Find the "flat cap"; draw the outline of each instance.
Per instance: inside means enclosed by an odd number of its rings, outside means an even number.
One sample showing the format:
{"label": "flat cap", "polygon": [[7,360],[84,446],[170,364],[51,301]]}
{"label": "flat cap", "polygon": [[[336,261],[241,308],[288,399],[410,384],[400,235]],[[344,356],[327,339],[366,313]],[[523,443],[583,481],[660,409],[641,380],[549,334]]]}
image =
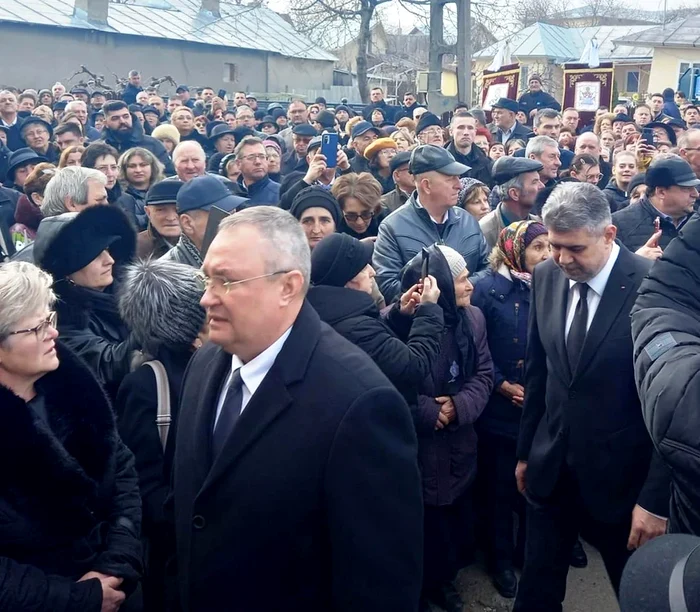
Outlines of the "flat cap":
{"label": "flat cap", "polygon": [[392,173],[403,166],[409,164],[411,157],[411,151],[403,151],[398,153],[390,160],[390,169]]}
{"label": "flat cap", "polygon": [[690,187],[697,187],[700,183],[689,163],[685,160],[677,156],[654,160],[647,169],[645,177],[645,182],[648,187],[669,187],[673,186]]}
{"label": "flat cap", "polygon": [[299,136],[310,137],[316,136],[317,132],[315,128],[310,124],[306,123],[302,123],[294,126],[292,130],[292,133]]}
{"label": "flat cap", "polygon": [[517,101],[507,98],[499,98],[496,102],[492,104],[492,108],[494,109],[498,108],[507,110],[516,113],[520,110],[520,106]]}
{"label": "flat cap", "polygon": [[450,152],[443,148],[433,145],[422,145],[417,147],[412,151],[409,166],[409,172],[414,175],[432,171],[436,171],[446,175],[458,176],[470,170],[470,167],[456,161]]}
{"label": "flat cap", "polygon": [[492,178],[497,185],[503,184],[521,174],[528,172],[539,171],[543,169],[543,164],[538,161],[527,158],[504,156],[494,162],[492,170]]}

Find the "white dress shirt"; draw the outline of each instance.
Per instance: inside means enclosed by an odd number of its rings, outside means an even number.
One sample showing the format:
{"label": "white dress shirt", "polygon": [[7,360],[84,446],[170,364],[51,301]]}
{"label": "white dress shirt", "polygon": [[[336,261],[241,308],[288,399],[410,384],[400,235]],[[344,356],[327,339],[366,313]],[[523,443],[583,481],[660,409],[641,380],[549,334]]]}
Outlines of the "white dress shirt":
{"label": "white dress shirt", "polygon": [[517,122],[516,121],[508,130],[504,130],[500,128],[498,128],[499,133],[500,131],[501,137],[501,143],[505,145],[511,137],[515,128]]}
{"label": "white dress shirt", "polygon": [[[606,264],[596,276],[587,282],[589,289],[587,294],[588,312],[588,317],[586,330],[589,330],[613,268],[619,255],[620,249],[619,245],[613,243],[612,249],[610,255]],[[565,336],[568,340],[569,333],[580,296],[579,289],[575,286],[579,283],[573,280],[569,280],[569,286],[568,303],[565,332]]]}
{"label": "white dress shirt", "polygon": [[216,415],[214,426],[215,427],[221,412],[234,372],[240,369],[240,374],[242,382],[242,395],[241,414],[251,398],[265,378],[283,347],[292,330],[291,325],[282,336],[255,358],[244,365],[237,355],[232,355],[232,366],[218,400]]}
{"label": "white dress shirt", "polygon": [[[429,214],[430,219],[437,225],[438,224],[445,224],[448,219],[449,215],[447,210],[446,210],[443,217],[442,221],[439,222],[434,219],[430,213]],[[420,202],[419,199],[418,195],[416,195],[416,205],[420,208],[424,208]]]}

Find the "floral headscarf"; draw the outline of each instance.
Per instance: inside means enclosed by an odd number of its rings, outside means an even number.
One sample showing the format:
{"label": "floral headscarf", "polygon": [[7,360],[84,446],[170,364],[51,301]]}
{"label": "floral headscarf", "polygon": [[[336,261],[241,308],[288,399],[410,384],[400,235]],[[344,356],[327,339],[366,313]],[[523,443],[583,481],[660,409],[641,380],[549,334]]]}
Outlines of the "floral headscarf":
{"label": "floral headscarf", "polygon": [[531,283],[531,274],[525,269],[525,250],[534,239],[540,235],[548,233],[545,227],[540,221],[526,220],[512,223],[501,231],[497,245],[504,258],[504,263],[513,277],[522,281],[529,287]]}

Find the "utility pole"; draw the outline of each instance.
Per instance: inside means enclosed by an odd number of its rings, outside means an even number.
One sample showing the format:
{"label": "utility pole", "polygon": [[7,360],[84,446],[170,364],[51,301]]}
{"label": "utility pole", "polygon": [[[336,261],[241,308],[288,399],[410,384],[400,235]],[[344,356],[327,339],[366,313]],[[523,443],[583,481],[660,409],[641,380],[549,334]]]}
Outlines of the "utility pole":
{"label": "utility pole", "polygon": [[459,100],[471,107],[472,81],[471,69],[472,65],[471,22],[471,0],[457,0],[457,23],[458,27],[457,48],[457,66],[458,94]]}
{"label": "utility pole", "polygon": [[[454,105],[454,98],[447,98],[441,95],[441,78],[443,67],[443,56],[447,54],[456,56],[458,89],[458,99],[471,106],[471,0],[430,0],[430,35],[428,86],[429,106],[431,111],[440,114]],[[444,5],[456,2],[458,29],[457,44],[445,44],[444,39]]]}

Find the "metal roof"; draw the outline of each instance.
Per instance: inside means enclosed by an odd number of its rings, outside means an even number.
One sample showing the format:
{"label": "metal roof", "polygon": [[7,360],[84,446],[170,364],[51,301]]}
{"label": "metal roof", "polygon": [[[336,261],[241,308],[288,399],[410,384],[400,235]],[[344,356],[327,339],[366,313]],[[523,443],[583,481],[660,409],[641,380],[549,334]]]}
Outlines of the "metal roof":
{"label": "metal roof", "polygon": [[607,19],[634,19],[640,21],[646,21],[650,23],[663,23],[664,15],[664,11],[651,11],[634,8],[616,7],[614,11],[600,13],[600,7],[591,5],[586,5],[555,13],[547,19],[554,20],[592,18]]}
{"label": "metal roof", "polygon": [[284,56],[315,60],[336,61],[336,57],[317,46],[295,31],[293,27],[278,14],[263,6],[249,6],[226,3],[222,0],[220,18],[209,12],[200,10],[201,0],[135,0],[128,4],[109,2],[108,24],[93,23],[87,22],[87,15],[83,12],[74,13],[74,0],[0,0],[0,22],[13,22],[69,28],[89,29],[128,35],[141,36],[276,53]]}
{"label": "metal roof", "polygon": [[658,26],[636,33],[632,33],[618,37],[618,41],[624,41],[624,44],[636,44],[653,46],[690,47],[696,47],[700,46],[700,14],[692,15],[691,16],[668,23],[663,26]]}
{"label": "metal roof", "polygon": [[654,50],[648,45],[620,45],[613,43],[616,39],[650,29],[650,26],[643,25],[613,26],[596,26],[580,28],[569,28],[542,23],[536,23],[507,38],[475,53],[474,58],[493,58],[504,42],[508,40],[513,58],[544,57],[559,63],[575,61],[579,59],[587,42],[594,36],[599,44],[599,54],[601,61],[614,61],[651,60]]}

